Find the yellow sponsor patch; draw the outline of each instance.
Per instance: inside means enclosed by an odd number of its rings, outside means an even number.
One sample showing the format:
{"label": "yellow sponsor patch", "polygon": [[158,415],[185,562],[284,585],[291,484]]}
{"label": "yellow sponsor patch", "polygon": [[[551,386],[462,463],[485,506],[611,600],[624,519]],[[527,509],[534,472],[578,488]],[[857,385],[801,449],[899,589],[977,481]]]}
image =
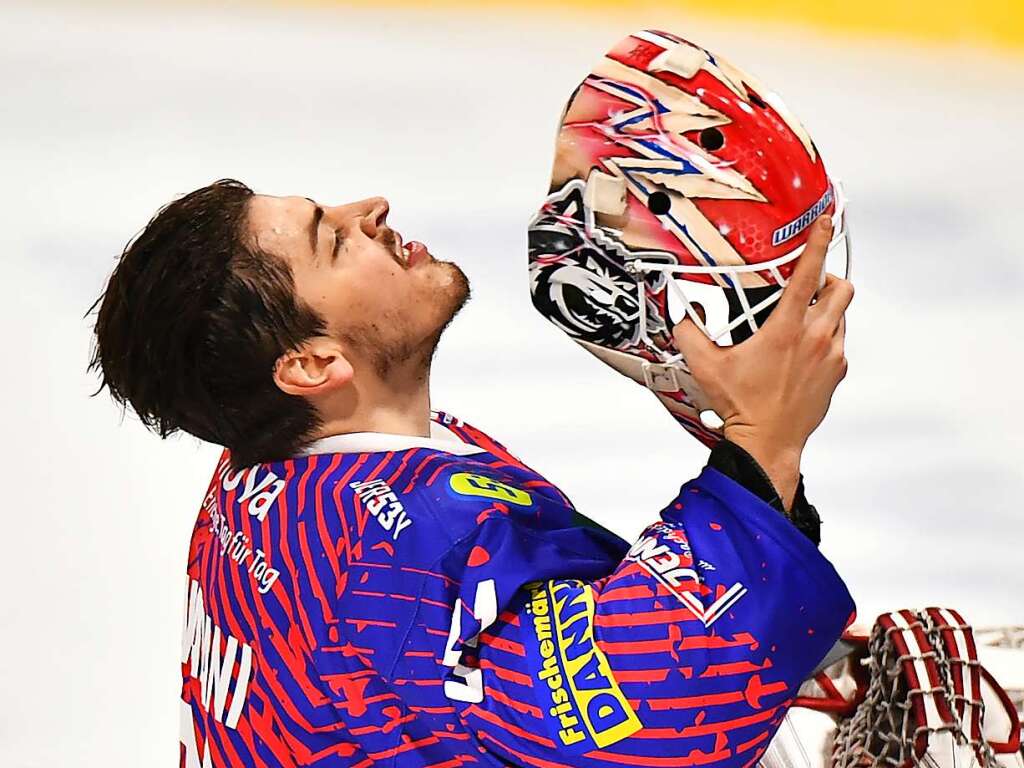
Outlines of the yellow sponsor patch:
{"label": "yellow sponsor patch", "polygon": [[527,623],[527,638],[532,632],[532,642],[527,643],[527,657],[536,682],[534,688],[550,731],[569,752],[574,754],[608,747],[632,735],[642,728],[642,724],[617,684],[606,656],[596,644],[593,631],[594,601],[592,589],[580,581],[568,580],[526,584],[529,597],[526,607],[530,619]]}
{"label": "yellow sponsor patch", "polygon": [[466,496],[482,497],[527,507],[533,503],[531,495],[527,492],[486,476],[467,472],[461,472],[450,475],[449,486],[454,493]]}

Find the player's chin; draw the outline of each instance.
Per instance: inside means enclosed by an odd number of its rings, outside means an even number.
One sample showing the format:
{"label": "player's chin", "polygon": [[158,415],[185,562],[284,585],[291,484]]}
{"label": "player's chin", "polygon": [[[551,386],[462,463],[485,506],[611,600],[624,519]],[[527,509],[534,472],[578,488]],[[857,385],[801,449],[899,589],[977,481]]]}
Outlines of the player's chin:
{"label": "player's chin", "polygon": [[433,266],[437,270],[432,288],[432,301],[439,314],[439,325],[441,330],[448,325],[469,299],[470,293],[470,286],[467,276],[458,266],[450,262],[436,262]]}
{"label": "player's chin", "polygon": [[431,316],[426,327],[429,329],[422,346],[432,355],[445,331],[467,301],[470,295],[470,286],[467,278],[460,268],[451,263],[439,262],[435,266],[440,268],[438,278],[431,287]]}
{"label": "player's chin", "polygon": [[467,277],[461,268],[452,262],[436,261],[431,265],[433,274],[432,280],[435,299],[438,304],[452,309],[453,313],[463,306],[468,299],[470,292],[470,285]]}

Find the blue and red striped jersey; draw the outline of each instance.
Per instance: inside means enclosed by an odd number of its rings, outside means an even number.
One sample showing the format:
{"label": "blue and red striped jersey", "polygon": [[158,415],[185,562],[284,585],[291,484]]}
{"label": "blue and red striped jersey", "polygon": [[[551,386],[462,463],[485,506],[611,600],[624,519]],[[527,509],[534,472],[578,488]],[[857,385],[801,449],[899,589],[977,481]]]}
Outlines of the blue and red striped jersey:
{"label": "blue and red striped jersey", "polygon": [[842,581],[822,554],[777,511],[727,477],[708,467],[682,489],[632,546],[579,514],[559,490],[483,433],[444,414],[436,414],[431,439],[367,433],[340,435],[317,442],[302,456],[234,471],[226,452],[219,462],[198,516],[190,547],[182,650],[181,765],[190,768],[230,766],[399,766],[443,768],[462,766],[749,766],[759,759],[802,682],[848,625],[855,607]]}

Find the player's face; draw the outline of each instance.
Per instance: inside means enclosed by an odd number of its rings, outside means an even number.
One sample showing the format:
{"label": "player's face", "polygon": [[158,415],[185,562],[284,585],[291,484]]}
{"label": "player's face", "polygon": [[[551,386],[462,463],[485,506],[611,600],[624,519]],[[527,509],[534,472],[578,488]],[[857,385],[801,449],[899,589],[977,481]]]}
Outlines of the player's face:
{"label": "player's face", "polygon": [[258,247],[285,258],[293,272],[296,294],[323,317],[331,335],[355,347],[356,352],[372,362],[382,377],[397,364],[420,359],[428,361],[444,328],[467,299],[469,287],[465,275],[455,264],[435,260],[423,243],[407,242],[387,225],[388,201],[377,197],[337,206],[323,206],[303,197],[254,196],[248,208],[249,233]]}

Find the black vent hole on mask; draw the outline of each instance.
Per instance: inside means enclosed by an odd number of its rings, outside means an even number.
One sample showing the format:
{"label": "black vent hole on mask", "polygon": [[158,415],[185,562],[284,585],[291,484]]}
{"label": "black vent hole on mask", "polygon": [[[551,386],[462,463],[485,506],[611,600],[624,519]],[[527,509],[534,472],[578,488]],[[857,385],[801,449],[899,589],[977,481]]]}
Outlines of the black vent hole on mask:
{"label": "black vent hole on mask", "polygon": [[714,152],[722,148],[725,143],[725,139],[724,135],[720,129],[716,127],[710,127],[702,130],[699,135],[699,142],[701,147],[706,150]]}
{"label": "black vent hole on mask", "polygon": [[668,213],[671,208],[671,200],[666,193],[658,191],[649,195],[648,200],[648,207],[650,211],[656,215],[663,215]]}
{"label": "black vent hole on mask", "polygon": [[768,105],[757,93],[753,91],[748,89],[748,97],[750,101],[756,106],[762,109],[766,109]]}

